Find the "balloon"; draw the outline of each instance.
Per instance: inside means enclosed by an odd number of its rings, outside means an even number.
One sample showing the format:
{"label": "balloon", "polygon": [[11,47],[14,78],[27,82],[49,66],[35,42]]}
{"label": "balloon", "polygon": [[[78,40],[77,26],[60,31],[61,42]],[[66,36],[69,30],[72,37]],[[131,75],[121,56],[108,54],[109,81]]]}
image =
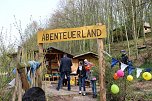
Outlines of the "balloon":
{"label": "balloon", "polygon": [[115,94],[119,93],[119,87],[115,84],[114,83],[111,87],[111,91],[114,95]]}
{"label": "balloon", "polygon": [[116,72],[113,76],[114,80],[117,80],[119,78]]}
{"label": "balloon", "polygon": [[118,70],[117,73],[118,78],[119,77],[123,77],[124,76],[124,72],[122,70]]}
{"label": "balloon", "polygon": [[49,74],[45,74],[46,79],[48,76],[49,78]]}
{"label": "balloon", "polygon": [[146,80],[150,80],[152,77],[152,75],[148,72],[144,72],[142,75],[142,77]]}
{"label": "balloon", "polygon": [[133,76],[132,75],[128,75],[127,78],[128,81],[132,81],[133,80]]}

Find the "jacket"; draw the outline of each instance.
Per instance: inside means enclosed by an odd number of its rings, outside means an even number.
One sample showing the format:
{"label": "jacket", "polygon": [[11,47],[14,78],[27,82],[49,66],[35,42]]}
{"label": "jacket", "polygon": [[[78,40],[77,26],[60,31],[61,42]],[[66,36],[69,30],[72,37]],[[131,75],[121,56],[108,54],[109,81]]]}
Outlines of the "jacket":
{"label": "jacket", "polygon": [[86,77],[86,71],[84,66],[83,65],[81,70],[80,68],[82,67],[78,66],[77,70],[77,74],[79,74],[79,77]]}
{"label": "jacket", "polygon": [[90,80],[96,80],[96,76],[94,76],[93,71],[94,70],[90,70],[89,77]]}
{"label": "jacket", "polygon": [[67,57],[63,57],[62,59],[61,57],[60,68],[60,72],[71,72],[72,60],[71,59]]}

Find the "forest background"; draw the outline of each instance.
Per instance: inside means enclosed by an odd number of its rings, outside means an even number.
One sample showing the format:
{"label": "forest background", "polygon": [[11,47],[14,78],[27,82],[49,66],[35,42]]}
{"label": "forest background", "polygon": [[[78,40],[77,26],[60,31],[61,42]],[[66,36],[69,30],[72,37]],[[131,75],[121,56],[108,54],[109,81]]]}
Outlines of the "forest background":
{"label": "forest background", "polygon": [[[127,51],[129,57],[133,62],[135,66],[139,66],[143,67],[152,66],[152,46],[152,32],[146,33],[144,31],[144,27],[145,23],[148,23],[149,29],[152,24],[152,0],[61,0],[58,7],[46,22],[31,21],[31,23],[27,25],[26,29],[23,31],[20,26],[21,24],[16,18],[14,21],[14,25],[18,31],[21,41],[19,42],[22,47],[26,50],[34,50],[38,49],[37,38],[37,31],[41,29],[49,29],[68,28],[79,27],[83,26],[96,25],[97,23],[101,23],[107,26],[107,38],[104,39],[104,50],[108,53],[113,57],[118,57],[122,49]],[[95,38],[90,40],[84,40],[70,41],[54,43],[45,44],[43,48],[47,48],[49,46],[53,46],[66,52],[75,55],[83,53],[90,51],[97,53],[97,42]],[[6,47],[5,41],[5,37],[6,31],[5,33],[1,28],[0,45],[0,72],[5,73],[12,70],[11,64],[12,60],[7,55],[16,51],[15,43],[8,44]],[[3,89],[3,86],[6,85],[11,78],[3,78],[1,75],[0,79],[1,83],[0,85],[0,89]],[[105,57],[107,62],[107,66],[109,66],[109,59]]]}

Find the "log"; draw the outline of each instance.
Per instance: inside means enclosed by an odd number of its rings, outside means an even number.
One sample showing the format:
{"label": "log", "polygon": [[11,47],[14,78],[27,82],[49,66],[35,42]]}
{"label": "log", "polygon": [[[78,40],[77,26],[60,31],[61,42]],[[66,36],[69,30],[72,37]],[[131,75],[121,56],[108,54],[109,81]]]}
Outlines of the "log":
{"label": "log", "polygon": [[[100,83],[100,101],[106,101],[106,94],[105,81],[105,67],[104,63],[103,54],[104,49],[102,48],[104,48],[103,45],[103,39],[102,38],[99,38],[97,39],[98,49],[99,63],[99,67],[100,71],[99,76],[100,81],[99,79]],[[100,23],[98,23],[98,25],[103,25]]]}

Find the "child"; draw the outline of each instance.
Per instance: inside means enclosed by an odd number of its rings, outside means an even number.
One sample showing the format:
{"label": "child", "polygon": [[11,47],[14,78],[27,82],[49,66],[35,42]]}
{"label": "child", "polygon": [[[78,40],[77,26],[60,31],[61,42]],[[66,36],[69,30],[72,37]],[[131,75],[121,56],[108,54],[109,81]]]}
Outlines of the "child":
{"label": "child", "polygon": [[89,62],[86,58],[84,61],[84,64],[86,72],[86,78],[89,79],[90,68],[91,69],[93,65],[93,63]]}
{"label": "child", "polygon": [[85,90],[86,92],[85,86],[86,72],[85,68],[83,64],[83,61],[80,61],[79,64],[77,71],[78,76],[79,80],[78,78],[79,82],[78,80],[79,84],[79,94],[81,94],[81,87],[83,87],[83,91],[82,95],[85,96],[86,95]]}
{"label": "child", "polygon": [[93,68],[94,68],[96,67],[92,67],[90,71],[89,78],[90,76],[90,81],[92,86],[93,98],[96,98],[97,96],[96,83],[96,78],[93,74]]}

